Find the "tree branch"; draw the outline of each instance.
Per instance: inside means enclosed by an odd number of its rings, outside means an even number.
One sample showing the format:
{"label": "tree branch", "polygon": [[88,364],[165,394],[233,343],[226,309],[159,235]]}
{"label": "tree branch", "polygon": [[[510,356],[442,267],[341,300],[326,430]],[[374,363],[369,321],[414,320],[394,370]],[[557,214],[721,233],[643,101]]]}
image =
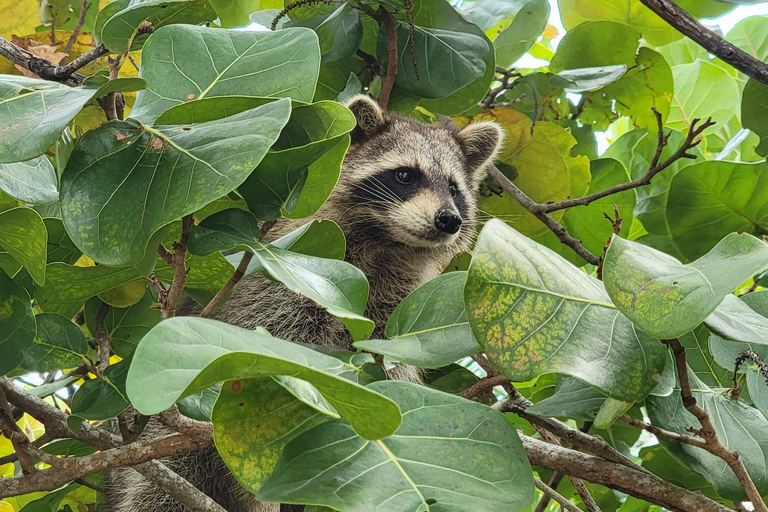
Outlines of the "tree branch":
{"label": "tree branch", "polygon": [[562,471],[569,475],[617,490],[676,512],[733,512],[732,510],[698,493],[692,492],[672,484],[649,472],[638,471],[618,464],[554,445],[525,436],[520,436],[528,457],[532,465],[556,471]]}
{"label": "tree branch", "polygon": [[243,256],[237,268],[229,280],[217,293],[214,297],[205,307],[199,316],[202,318],[207,318],[233,288],[243,277],[248,266],[253,257],[253,253],[248,252],[244,252]]}
{"label": "tree branch", "polygon": [[552,217],[540,210],[544,205],[535,202],[520,189],[500,171],[494,166],[490,166],[489,174],[493,179],[504,191],[508,193],[526,209],[536,217],[552,231],[562,243],[568,246],[589,263],[595,265],[599,264],[600,259],[584,247],[579,240],[572,237],[567,231],[565,227]]}
{"label": "tree branch", "polygon": [[67,54],[69,54],[85,22],[87,12],[91,5],[87,0],[83,0],[81,7],[80,15],[78,21],[73,30],[67,43],[62,51]]}
{"label": "tree branch", "polygon": [[98,313],[94,320],[95,329],[94,338],[97,342],[98,346],[99,362],[97,367],[98,375],[102,376],[104,372],[110,363],[111,350],[109,337],[104,326],[104,320],[109,311],[110,307],[107,303],[103,302]]}
{"label": "tree branch", "polygon": [[706,443],[704,448],[709,452],[725,461],[733,471],[753,505],[756,512],[768,512],[768,508],[765,503],[741,460],[739,453],[729,449],[721,443],[706,410],[699,406],[692,392],[688,372],[685,349],[677,339],[665,340],[672,349],[675,359],[682,401],[685,408],[696,417],[701,426],[699,434]]}
{"label": "tree branch", "polygon": [[534,477],[535,486],[544,493],[544,495],[558,503],[565,510],[569,512],[584,512],[563,496],[543,482],[540,478]]}
{"label": "tree branch", "polygon": [[146,463],[135,466],[132,468],[146,478],[154,483],[177,501],[183,505],[192,512],[228,512],[208,496],[200,491],[185,479],[157,460],[153,460]]}
{"label": "tree branch", "polygon": [[85,76],[75,72],[69,73],[62,72],[66,66],[58,66],[45,59],[15,45],[6,39],[0,36],[0,54],[12,62],[34,73],[44,79],[62,83],[72,86],[78,86],[85,80]]}
{"label": "tree branch", "polygon": [[676,29],[706,50],[747,75],[763,83],[768,85],[768,64],[758,60],[699,23],[695,18],[671,0],[639,0],[643,4]]}
{"label": "tree branch", "polygon": [[648,424],[625,414],[619,417],[620,420],[642,430],[644,430],[658,437],[662,437],[674,440],[684,444],[687,444],[701,448],[707,449],[706,442],[702,439],[673,432]]}
{"label": "tree branch", "polygon": [[378,12],[379,16],[377,20],[384,24],[386,28],[387,38],[387,54],[388,58],[386,74],[382,86],[378,101],[382,109],[386,110],[387,108],[397,75],[398,61],[398,52],[397,31],[396,22],[394,16],[381,6]]}
{"label": "tree branch", "polygon": [[491,389],[496,386],[508,383],[510,379],[503,375],[491,375],[493,376],[488,376],[481,379],[469,388],[462,392],[462,397],[470,399],[482,392],[486,390]]}

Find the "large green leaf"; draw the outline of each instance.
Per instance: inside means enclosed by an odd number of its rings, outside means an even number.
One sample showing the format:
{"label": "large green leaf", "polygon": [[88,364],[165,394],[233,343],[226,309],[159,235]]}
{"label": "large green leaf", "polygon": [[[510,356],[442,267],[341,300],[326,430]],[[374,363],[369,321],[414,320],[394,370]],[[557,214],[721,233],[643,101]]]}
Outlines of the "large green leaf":
{"label": "large green leaf", "polygon": [[335,420],[321,424],[300,435],[288,444],[273,473],[257,493],[257,498],[265,501],[325,505],[341,512],[365,512],[385,509],[392,511],[438,511],[443,510],[477,512],[525,509],[534,499],[531,469],[514,427],[503,415],[483,405],[413,384],[389,381],[370,384],[368,388],[382,393],[395,401],[403,412],[403,422],[398,431],[388,438],[370,441],[358,437],[343,420]]}
{"label": "large green leaf", "polygon": [[243,182],[278,137],[290,114],[290,101],[285,99],[218,120],[189,125],[151,128],[135,121],[113,121],[89,132],[80,139],[71,155],[62,177],[61,198],[63,221],[73,241],[84,253],[101,263],[113,265],[135,264],[144,258],[150,240],[162,227],[228,193]]}
{"label": "large green leaf", "polygon": [[627,66],[624,64],[615,65],[583,68],[564,70],[555,75],[550,75],[554,79],[552,84],[563,88],[566,92],[577,93],[598,89],[609,84],[614,82],[623,76],[627,70]]}
{"label": "large green leaf", "polygon": [[130,116],[146,123],[152,122],[166,110],[173,106],[189,101],[222,96],[290,97],[296,101],[311,102],[314,95],[320,63],[320,53],[315,32],[305,28],[286,29],[275,32],[250,32],[218,29],[187,25],[174,25],[154,32],[142,51],[141,75],[149,84],[148,88],[138,93]]}
{"label": "large green leaf", "polygon": [[70,419],[78,418],[77,426],[83,420],[105,420],[119,415],[130,405],[126,397],[125,384],[130,362],[123,360],[107,368],[103,376],[95,379],[86,380],[77,390],[72,398]]}
{"label": "large green leaf", "polygon": [[58,180],[53,166],[45,155],[40,156],[26,161],[0,164],[0,189],[9,195],[23,202],[33,204],[45,204],[58,200]]}
{"label": "large green leaf", "polygon": [[666,215],[670,220],[670,232],[676,244],[690,261],[706,253],[722,238],[732,232],[746,232],[759,236],[768,231],[768,180],[768,165],[764,162],[757,164],[745,164],[722,161],[706,161],[683,169],[673,179],[670,186]]}
{"label": "large green leaf", "polygon": [[[436,99],[446,97],[483,76],[486,70],[486,65],[483,58],[488,51],[488,43],[480,36],[467,32],[452,31],[415,25],[413,39],[416,49],[416,58],[415,67],[408,50],[412,44],[408,24],[397,22],[398,62],[398,70],[396,84],[399,91],[419,97]],[[377,44],[377,55],[383,66],[388,62],[386,26],[382,25],[379,34]]]}
{"label": "large green leaf", "polygon": [[544,30],[549,19],[550,9],[548,0],[533,0],[520,9],[510,25],[493,42],[496,52],[496,64],[505,68],[509,67],[533,47],[538,37]]}
{"label": "large green leaf", "polygon": [[[710,350],[710,343],[711,335],[710,331],[705,324],[701,324],[692,331],[680,336],[679,340],[686,350],[687,360],[689,367],[697,376],[704,383],[709,386],[717,388],[724,388],[728,386],[733,373],[732,371],[727,370],[717,363],[716,358]],[[671,368],[672,364],[668,363],[667,369]]]}
{"label": "large green leaf", "polygon": [[24,352],[33,341],[37,328],[30,298],[25,289],[6,275],[4,271],[0,270],[0,374],[6,374],[20,365],[22,361]]}
{"label": "large green leaf", "polygon": [[558,46],[558,50],[552,59],[550,69],[554,74],[564,70],[624,64],[629,67],[634,64],[636,51],[638,43],[638,33],[628,29],[625,24],[609,21],[591,21],[583,24],[569,31]]}
{"label": "large green leaf", "polygon": [[[247,202],[250,210],[258,219],[269,221],[279,217],[284,213],[290,215],[301,200],[304,212],[314,212],[325,202],[339,176],[343,153],[336,152],[336,158],[331,161],[326,161],[322,168],[311,168],[311,164],[339,143],[345,148],[347,143],[342,144],[342,138],[354,128],[356,123],[353,115],[345,108],[335,102],[323,101],[311,105],[295,106],[292,110],[290,118],[277,141],[255,170],[237,190]],[[304,185],[310,180],[309,169],[322,175],[311,177],[314,187],[308,191],[312,197],[302,200]],[[319,182],[326,184],[322,189],[318,189]]]}
{"label": "large green leaf", "polygon": [[741,116],[743,127],[751,130],[759,136],[761,141],[760,145],[756,148],[756,152],[763,156],[768,155],[768,85],[762,83],[752,78],[751,77],[743,89],[741,104]]}
{"label": "large green leaf", "polygon": [[687,265],[681,263],[673,257],[641,244],[614,237],[606,254],[603,269],[605,287],[614,304],[641,329],[650,335],[663,339],[674,338],[692,330],[706,319],[730,292],[750,277],[768,268],[768,244],[748,234],[734,234],[727,236],[705,256]]}
{"label": "large green leaf", "polygon": [[45,224],[39,214],[30,208],[21,207],[11,209],[0,213],[0,246],[25,267],[37,284],[43,285],[45,281],[45,271],[47,252],[46,242],[48,237]]}
{"label": "large green leaf", "polygon": [[675,87],[675,91],[666,125],[676,130],[687,131],[690,123],[694,118],[705,119],[711,117],[713,122],[723,124],[728,122],[739,107],[740,90],[737,81],[722,68],[706,60],[697,60],[696,62],[676,66],[672,69]]}
{"label": "large green leaf", "polygon": [[281,282],[290,289],[314,301],[342,320],[355,340],[367,337],[373,330],[373,322],[363,316],[368,296],[369,287],[364,273],[347,262],[299,254],[259,241],[259,229],[255,217],[248,212],[237,209],[230,209],[208,217],[191,233],[189,244],[190,252],[202,255],[237,247],[251,251],[264,269],[271,277]]}
{"label": "large green leaf", "polygon": [[293,439],[310,428],[331,418],[299,400],[271,377],[264,377],[234,381],[223,386],[212,413],[216,446],[219,453],[242,485],[252,492],[257,492],[272,471],[285,446]]}
{"label": "large green leaf", "polygon": [[[105,330],[110,339],[111,347],[115,354],[124,359],[131,356],[142,337],[155,325],[161,320],[161,312],[157,309],[150,309],[153,304],[152,294],[148,290],[143,298],[137,303],[128,308],[122,308],[110,307],[103,321]],[[86,324],[91,332],[95,332],[95,319],[101,307],[101,299],[93,298],[85,304],[84,313]]]}
{"label": "large green leaf", "polygon": [[165,25],[176,23],[198,24],[212,21],[218,16],[208,0],[130,0],[125,8],[114,14],[105,21],[100,33],[102,43],[113,53],[122,53],[128,51],[139,26],[146,21],[157,29]]}
{"label": "large green leaf", "polygon": [[56,370],[73,368],[85,362],[85,356],[90,348],[82,331],[70,319],[55,313],[41,313],[35,317],[37,328],[37,333],[32,344],[24,350],[24,358],[20,366],[29,371],[42,372],[55,372]]}
{"label": "large green leaf", "polygon": [[530,0],[473,0],[458,4],[462,16],[473,23],[477,25],[485,31],[490,31],[511,18],[528,4]]}
{"label": "large green leaf", "polygon": [[54,143],[61,132],[91,98],[96,90],[71,87],[54,82],[20,76],[0,75],[0,125],[4,127],[3,135],[0,139],[0,163],[18,162],[27,161],[42,154]]}
{"label": "large green leaf", "polygon": [[[768,359],[768,337],[765,330],[768,323],[768,291],[763,290],[745,295],[740,299],[728,296],[713,314],[706,320],[707,324],[712,324],[713,334],[710,339],[710,350],[718,364],[729,371],[732,375],[736,359],[741,352],[747,349],[751,349],[764,359]],[[747,368],[742,367],[742,371]]]}
{"label": "large green leaf", "polygon": [[465,302],[472,330],[492,363],[504,374],[516,381],[525,381],[545,373],[564,373],[578,378],[619,400],[632,401],[643,398],[657,385],[653,375],[659,374],[665,365],[666,353],[663,345],[636,328],[612,303],[601,282],[572,265],[556,254],[495,219],[487,223],[480,235],[471,264],[465,289]]}
{"label": "large green leaf", "polygon": [[354,54],[359,47],[363,37],[363,27],[358,9],[353,9],[348,3],[344,3],[330,13],[322,16],[296,20],[285,23],[284,27],[305,27],[313,29],[317,33],[323,64],[328,64],[342,60]]}
{"label": "large green leaf", "polygon": [[598,411],[608,398],[605,394],[576,378],[559,376],[554,395],[534,404],[526,409],[526,413],[546,417],[563,417],[583,421],[593,421]]}
{"label": "large green leaf", "polygon": [[127,380],[127,392],[132,403],[142,414],[154,414],[169,407],[177,400],[222,381],[273,375],[286,375],[304,380],[315,386],[330,404],[366,439],[376,439],[392,434],[400,424],[400,413],[395,403],[378,393],[338,376],[348,368],[342,361],[298,344],[272,337],[262,332],[247,330],[212,320],[187,317],[178,317],[161,322],[145,335],[135,352]]}
{"label": "large green leaf", "polygon": [[[727,40],[759,60],[764,61],[768,60],[768,27],[765,16],[749,16],[738,22],[728,33],[726,37]],[[758,3],[744,1],[734,2],[734,0],[724,0],[730,3]]]}
{"label": "large green leaf", "polygon": [[[693,394],[699,405],[707,411],[720,441],[729,449],[737,451],[757,488],[761,494],[768,494],[768,420],[757,410],[740,402],[715,392],[698,379],[693,373],[689,372]],[[712,483],[719,495],[732,500],[740,501],[746,498],[744,490],[734,473],[722,459],[699,448],[673,441],[662,437],[658,441],[678,459]],[[689,434],[689,428],[701,428],[695,417],[684,408],[679,389],[667,397],[650,396],[645,402],[652,425],[683,434]]]}
{"label": "large green leaf", "polygon": [[73,317],[88,299],[100,293],[117,287],[128,282],[141,280],[142,276],[134,267],[116,268],[102,265],[91,267],[83,267],[73,266],[62,263],[52,263],[47,266],[46,282],[44,286],[37,288],[35,295],[38,304],[43,311],[57,313],[69,318]]}
{"label": "large green leaf", "polygon": [[211,3],[215,9],[220,21],[220,25],[225,28],[244,27],[250,24],[249,16],[255,11],[262,12],[267,9],[274,10],[269,8],[281,8],[285,5],[282,0],[211,0]]}
{"label": "large green leaf", "polygon": [[466,279],[466,272],[451,272],[437,277],[418,288],[404,299],[391,314],[386,327],[386,335],[393,339],[385,340],[367,340],[354,343],[357,348],[386,355],[407,363],[426,368],[440,368],[479,351],[480,347],[472,334],[465,311],[463,300],[463,290]]}

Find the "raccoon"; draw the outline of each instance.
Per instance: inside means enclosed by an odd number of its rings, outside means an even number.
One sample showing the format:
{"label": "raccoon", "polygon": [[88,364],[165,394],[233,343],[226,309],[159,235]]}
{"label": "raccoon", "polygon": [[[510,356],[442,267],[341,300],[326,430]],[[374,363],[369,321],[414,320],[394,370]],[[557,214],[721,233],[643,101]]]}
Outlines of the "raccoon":
{"label": "raccoon", "polygon": [[[399,302],[420,285],[439,274],[456,254],[471,248],[476,226],[476,192],[503,139],[503,132],[498,124],[488,121],[470,124],[460,129],[451,122],[429,125],[383,111],[375,101],[359,94],[346,103],[358,122],[351,134],[351,145],[344,159],[339,181],[330,198],[313,217],[333,220],[340,226],[347,239],[345,260],[363,270],[369,282],[370,291],[366,314],[377,325],[371,337],[383,339],[385,322]],[[212,318],[245,328],[262,327],[278,338],[353,350],[352,339],[341,322],[311,301],[292,292],[279,283],[255,275],[240,281],[230,299],[214,312]],[[237,483],[214,449],[209,448],[163,461],[231,512],[279,512],[280,505],[258,502]],[[107,496],[108,512],[187,512],[185,508],[130,469],[117,469],[110,474],[109,480],[115,482]],[[269,239],[277,238],[297,228],[307,221],[283,219],[269,233]],[[405,365],[396,365],[389,377],[419,382],[418,370]],[[187,304],[181,314],[200,314],[199,305]]]}

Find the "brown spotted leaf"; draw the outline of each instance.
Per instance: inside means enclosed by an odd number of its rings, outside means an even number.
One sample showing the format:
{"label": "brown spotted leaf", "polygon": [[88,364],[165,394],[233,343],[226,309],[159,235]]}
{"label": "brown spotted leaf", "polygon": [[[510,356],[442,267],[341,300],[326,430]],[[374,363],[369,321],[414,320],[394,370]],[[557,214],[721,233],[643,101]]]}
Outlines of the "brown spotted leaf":
{"label": "brown spotted leaf", "polygon": [[524,381],[546,373],[560,373],[574,376],[603,391],[611,397],[625,401],[639,400],[651,392],[656,385],[654,378],[665,367],[666,355],[663,345],[638,329],[612,303],[601,282],[585,273],[552,251],[522,235],[499,220],[487,222],[479,237],[464,290],[466,310],[473,332],[493,365],[514,381]]}

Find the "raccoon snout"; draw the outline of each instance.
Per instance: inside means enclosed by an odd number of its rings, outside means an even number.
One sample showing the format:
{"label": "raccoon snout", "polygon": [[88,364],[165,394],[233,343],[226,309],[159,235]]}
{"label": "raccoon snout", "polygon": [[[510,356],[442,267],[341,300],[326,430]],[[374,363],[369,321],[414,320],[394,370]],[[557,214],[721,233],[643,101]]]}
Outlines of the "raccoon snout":
{"label": "raccoon snout", "polygon": [[461,216],[456,212],[451,210],[441,209],[436,213],[434,223],[436,228],[441,231],[449,234],[453,234],[457,233],[462,223]]}

